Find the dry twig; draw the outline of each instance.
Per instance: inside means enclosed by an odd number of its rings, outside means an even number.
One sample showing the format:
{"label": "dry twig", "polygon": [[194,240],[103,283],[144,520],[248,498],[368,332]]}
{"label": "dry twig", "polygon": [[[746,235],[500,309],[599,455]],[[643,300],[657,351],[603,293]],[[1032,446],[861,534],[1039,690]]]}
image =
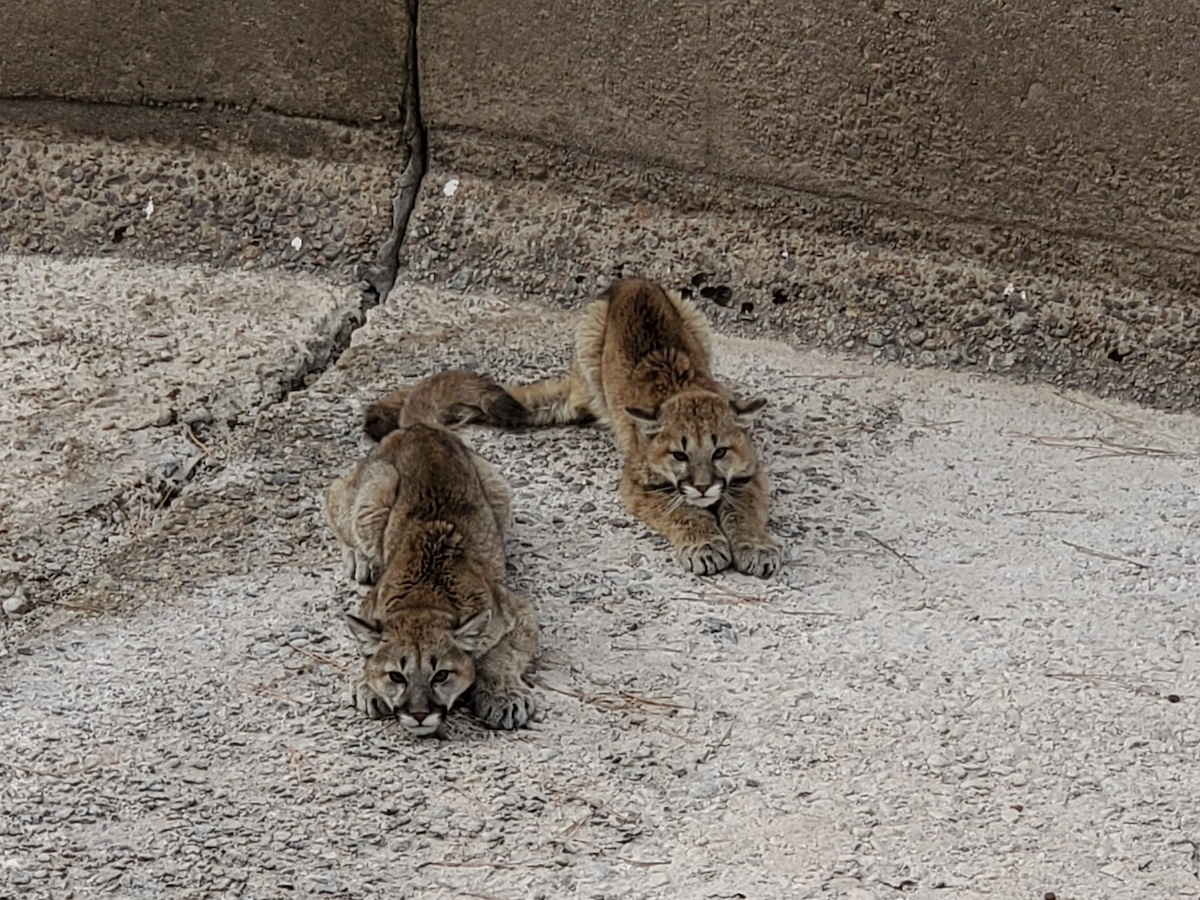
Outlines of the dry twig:
{"label": "dry twig", "polygon": [[303,647],[293,646],[290,648],[296,653],[311,659],[323,665],[326,665],[336,669],[340,672],[346,672],[348,668],[346,665],[327,655],[316,651],[309,650]]}
{"label": "dry twig", "polygon": [[55,778],[73,778],[118,763],[118,758],[114,755],[107,755],[87,764],[74,766],[58,772],[32,768],[7,760],[0,760],[0,764],[6,765],[26,774]]}
{"label": "dry twig", "polygon": [[1079,509],[1034,508],[1032,509],[1004,512],[1003,515],[1009,517],[1021,516],[1025,517],[1037,514],[1060,514],[1067,515],[1086,514],[1089,510]]}
{"label": "dry twig", "polygon": [[704,753],[697,760],[697,765],[707,762],[728,740],[731,735],[735,722],[730,722],[729,726],[722,737],[716,742],[708,747]]}
{"label": "dry twig", "polygon": [[1135,560],[1107,553],[1083,546],[1061,538],[1062,543],[1085,554],[1110,561],[1126,563],[1137,567],[1144,570],[1150,569],[1150,565]]}
{"label": "dry twig", "polygon": [[1092,673],[1060,672],[1062,673],[1047,673],[1047,677],[1059,680],[1069,680],[1082,681],[1098,685],[1105,685],[1117,687],[1139,695],[1155,697],[1159,696],[1158,692],[1120,678]]}
{"label": "dry twig", "polygon": [[878,545],[893,556],[919,576],[923,578],[922,574],[907,556],[899,552],[887,543],[864,530],[857,530],[853,533],[858,537],[869,540]]}
{"label": "dry twig", "polygon": [[1089,454],[1078,458],[1078,461],[1112,458],[1142,457],[1158,459],[1195,459],[1197,454],[1177,451],[1167,448],[1120,443],[1098,434],[1084,435],[1041,435],[1024,432],[1010,432],[1013,436],[1026,438],[1043,446],[1080,451]]}
{"label": "dry twig", "polygon": [[296,779],[298,783],[303,782],[303,757],[298,750],[284,743],[283,747],[291,762],[295,770]]}

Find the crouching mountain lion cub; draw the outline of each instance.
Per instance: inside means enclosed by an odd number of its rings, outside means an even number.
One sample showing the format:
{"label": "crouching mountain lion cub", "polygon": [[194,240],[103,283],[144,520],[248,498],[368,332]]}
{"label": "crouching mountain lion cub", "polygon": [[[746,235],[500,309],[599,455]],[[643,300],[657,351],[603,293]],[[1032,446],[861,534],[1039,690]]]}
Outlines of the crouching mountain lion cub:
{"label": "crouching mountain lion cub", "polygon": [[711,335],[706,317],[691,303],[644,280],[619,280],[588,307],[577,329],[573,365],[566,376],[507,389],[526,410],[530,424],[561,424],[596,420],[611,427],[625,460],[620,490],[628,509],[677,547],[683,567],[696,574],[712,574],[732,563],[739,571],[769,578],[780,567],[780,547],[767,531],[769,485],[749,433],[756,414],[767,402],[762,398],[740,400],[713,378],[710,366]]}
{"label": "crouching mountain lion cub", "polygon": [[394,431],[379,425],[381,441],[349,474],[332,482],[326,493],[327,520],[346,553],[348,574],[362,582],[374,582],[357,615],[346,618],[364,659],[363,674],[353,691],[355,707],[373,719],[395,714],[408,732],[420,736],[436,734],[456,701],[472,688],[474,712],[491,728],[524,727],[535,709],[533,694],[523,679],[536,651],[539,629],[531,604],[502,585],[505,569],[503,538],[511,507],[508,488],[493,467],[442,425],[442,420],[505,392],[484,378],[464,372],[449,372],[424,380],[392,408]]}

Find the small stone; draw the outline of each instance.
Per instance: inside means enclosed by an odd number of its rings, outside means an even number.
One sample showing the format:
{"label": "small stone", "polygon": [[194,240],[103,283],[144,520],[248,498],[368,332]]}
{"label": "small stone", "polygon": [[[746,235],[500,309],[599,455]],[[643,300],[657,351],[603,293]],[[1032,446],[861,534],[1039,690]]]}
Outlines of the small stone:
{"label": "small stone", "polygon": [[1032,332],[1034,328],[1034,322],[1032,317],[1028,312],[1020,311],[1015,314],[1010,323],[1010,329],[1013,334],[1026,334]]}
{"label": "small stone", "polygon": [[873,347],[882,347],[886,343],[884,335],[878,331],[872,331],[868,334],[867,343]]}
{"label": "small stone", "polygon": [[118,880],[121,876],[121,871],[117,869],[109,867],[105,867],[98,871],[92,879],[93,883],[98,885],[105,884]]}
{"label": "small stone", "polygon": [[343,784],[334,788],[333,793],[334,796],[340,798],[345,798],[355,795],[358,791],[358,787],[350,784]]}
{"label": "small stone", "polygon": [[455,272],[448,283],[448,287],[452,290],[463,292],[468,288],[473,280],[474,274],[472,270],[468,268],[462,268]]}
{"label": "small stone", "polygon": [[206,425],[213,423],[212,413],[205,407],[201,406],[193,409],[184,414],[182,418],[183,423],[189,426]]}
{"label": "small stone", "polygon": [[709,799],[716,796],[719,792],[719,788],[717,784],[711,781],[702,781],[693,785],[688,792],[691,797],[698,799]]}
{"label": "small stone", "polygon": [[34,607],[34,602],[27,597],[21,588],[14,595],[5,599],[3,603],[3,609],[5,614],[11,618],[17,618],[30,612]]}
{"label": "small stone", "polygon": [[949,760],[943,755],[936,753],[927,758],[927,764],[932,768],[943,768],[949,765]]}

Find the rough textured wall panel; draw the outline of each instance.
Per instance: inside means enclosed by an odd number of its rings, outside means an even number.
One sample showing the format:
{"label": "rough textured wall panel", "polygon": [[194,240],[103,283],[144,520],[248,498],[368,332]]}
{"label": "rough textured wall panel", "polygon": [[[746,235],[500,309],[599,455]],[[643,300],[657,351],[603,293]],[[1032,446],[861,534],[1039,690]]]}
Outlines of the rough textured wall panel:
{"label": "rough textured wall panel", "polygon": [[162,4],[136,0],[79,3],[72,0],[12,0],[5,4],[3,34],[0,38],[0,99],[58,99],[122,104],[202,101],[263,108],[287,114],[356,122],[399,119],[406,73],[407,11],[402,1],[370,0],[334,4],[317,0],[230,0],[220,3],[181,0]]}
{"label": "rough textured wall panel", "polygon": [[726,178],[732,176],[890,209],[900,217],[1036,230],[1057,236],[1053,254],[1070,263],[1072,240],[1097,239],[1153,252],[1138,273],[1172,287],[1193,285],[1189,272],[1200,242],[1200,65],[1200,6],[1173,0],[1132,3],[893,0],[806,2],[787,0],[694,0],[648,5],[612,0],[562,0],[558,2],[455,0],[423,5],[421,25],[423,112],[432,130],[461,128],[539,141]]}

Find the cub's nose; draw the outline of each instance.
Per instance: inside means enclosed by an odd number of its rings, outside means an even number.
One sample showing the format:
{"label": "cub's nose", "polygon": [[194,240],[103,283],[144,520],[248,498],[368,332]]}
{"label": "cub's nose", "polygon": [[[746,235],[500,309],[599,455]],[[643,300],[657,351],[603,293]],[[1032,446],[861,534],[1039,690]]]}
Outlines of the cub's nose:
{"label": "cub's nose", "polygon": [[701,484],[697,483],[693,485],[695,490],[702,496],[707,494],[710,489],[711,489],[712,485],[711,483],[707,484]]}

